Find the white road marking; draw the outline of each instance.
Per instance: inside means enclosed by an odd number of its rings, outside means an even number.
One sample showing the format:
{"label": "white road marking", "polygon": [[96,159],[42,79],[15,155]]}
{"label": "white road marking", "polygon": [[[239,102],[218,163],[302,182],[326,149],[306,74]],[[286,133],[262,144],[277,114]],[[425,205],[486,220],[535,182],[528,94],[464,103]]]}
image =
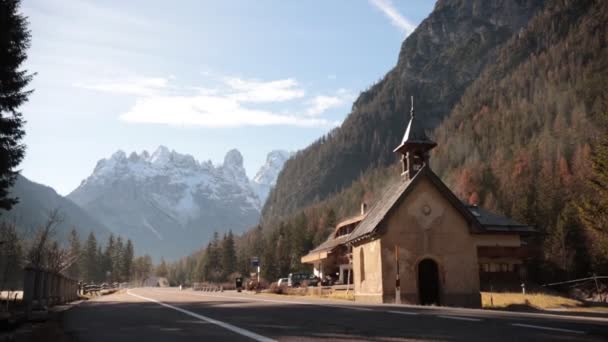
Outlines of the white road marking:
{"label": "white road marking", "polygon": [[469,321],[482,321],[482,319],[476,318],[466,317],[456,316],[452,316],[438,315],[437,317],[448,319],[460,320]]}
{"label": "white road marking", "polygon": [[390,311],[386,311],[386,312],[390,313],[406,315],[419,315],[419,313],[413,312],[402,311],[398,311],[388,310]]}
{"label": "white road marking", "polygon": [[531,328],[533,329],[546,330],[562,332],[565,332],[579,334],[586,334],[586,332],[584,331],[565,329],[561,328],[557,328],[542,326],[533,325],[527,324],[513,323],[510,325],[521,327]]}
{"label": "white road marking", "polygon": [[161,331],[166,331],[170,332],[175,331],[180,331],[183,329],[179,328],[160,328]]}
{"label": "white road marking", "polygon": [[214,295],[199,293],[190,293],[180,292],[183,294],[187,294],[205,297],[213,297],[229,299],[243,300],[258,301],[264,302],[281,303],[287,304],[308,305],[316,305],[315,303],[299,302],[295,301],[264,299],[259,298],[239,297],[228,296],[220,295]]}
{"label": "white road marking", "polygon": [[271,339],[267,337],[257,334],[248,330],[237,327],[233,325],[204,316],[169,304],[164,303],[160,301],[135,294],[127,290],[127,294],[141,299],[156,303],[160,305],[183,313],[190,316],[198,319],[204,321],[214,324],[226,329],[260,342],[275,342],[276,340]]}
{"label": "white road marking", "polygon": [[253,301],[269,302],[274,303],[286,304],[307,305],[312,305],[328,307],[360,311],[374,311],[373,309],[367,308],[358,307],[346,305],[336,305],[320,303],[304,302],[281,300],[264,299],[260,298],[237,297],[220,295],[214,295],[198,293],[183,293],[188,294],[206,297],[215,297],[220,298],[241,300],[243,299]]}

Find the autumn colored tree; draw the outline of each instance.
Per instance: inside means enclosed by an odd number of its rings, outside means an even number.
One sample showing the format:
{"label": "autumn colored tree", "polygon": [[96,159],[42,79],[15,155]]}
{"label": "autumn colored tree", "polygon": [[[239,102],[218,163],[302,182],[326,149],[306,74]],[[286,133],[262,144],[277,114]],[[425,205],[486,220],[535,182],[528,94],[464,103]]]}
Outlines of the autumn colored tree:
{"label": "autumn colored tree", "polygon": [[[593,271],[604,273],[608,273],[608,134],[603,134],[598,138],[592,153],[592,176],[588,182],[590,191],[579,207],[580,218],[586,228]],[[604,124],[608,123],[608,111],[604,116]]]}

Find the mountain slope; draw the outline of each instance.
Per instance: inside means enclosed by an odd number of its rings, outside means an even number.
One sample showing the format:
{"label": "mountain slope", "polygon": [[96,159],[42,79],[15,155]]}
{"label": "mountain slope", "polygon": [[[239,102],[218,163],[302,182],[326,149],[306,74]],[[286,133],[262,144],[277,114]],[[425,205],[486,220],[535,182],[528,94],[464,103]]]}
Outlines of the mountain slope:
{"label": "mountain slope", "polygon": [[59,241],[66,239],[70,230],[75,227],[83,240],[92,231],[98,239],[104,239],[111,233],[106,227],[70,200],[61,196],[55,192],[55,190],[47,186],[33,182],[22,176],[19,175],[11,191],[11,195],[19,198],[19,202],[10,212],[0,211],[0,220],[15,223],[24,235],[29,236],[35,232],[36,228],[46,223],[49,213],[55,209],[59,210],[60,216],[62,220],[56,227],[56,236]]}
{"label": "mountain slope", "polygon": [[[177,153],[161,145],[152,155],[145,151],[140,154],[132,153],[128,156],[120,150],[108,158],[98,162],[91,176],[84,180],[68,197],[115,232],[132,239],[142,251],[156,257],[177,258],[204,245],[215,231],[223,233],[229,230],[238,233],[256,224],[259,219],[262,200],[253,185],[266,185],[250,181],[243,166],[243,158],[239,151],[233,149],[227,153],[221,166],[215,166],[210,162],[199,163],[192,156]],[[274,182],[272,175],[278,174],[277,168],[283,167],[279,160],[262,171],[269,174],[267,182]]]}
{"label": "mountain slope", "polygon": [[434,129],[450,111],[468,86],[476,79],[487,63],[495,59],[497,48],[520,30],[541,7],[544,1],[525,0],[521,1],[446,0],[437,2],[434,10],[403,43],[397,65],[382,80],[360,95],[353,105],[352,111],[341,126],[297,154],[287,162],[263,210],[263,221],[268,222],[285,216],[318,200],[323,199],[347,186],[368,169],[391,164],[396,160],[392,150],[398,143],[402,135],[410,105],[410,96],[415,96],[416,111],[424,116],[424,123],[428,129]]}
{"label": "mountain slope", "polygon": [[[448,115],[432,133],[438,145],[431,154],[431,166],[461,199],[475,203],[535,226],[538,231],[529,241],[539,251],[529,263],[530,281],[547,282],[585,276],[592,272],[603,273],[607,270],[597,266],[598,255],[591,254],[595,251],[608,249],[596,238],[597,234],[580,223],[577,209],[585,198],[594,196],[588,185],[591,171],[590,158],[600,137],[608,135],[608,127],[599,119],[608,112],[608,35],[605,28],[608,21],[608,2],[597,0],[548,0],[545,6],[520,30],[496,49],[494,61],[488,64],[455,104]],[[339,192],[276,221],[267,220],[264,226],[269,245],[288,227],[303,229],[314,244],[324,240],[338,218],[354,214],[361,199],[372,205],[382,192],[385,186],[399,178],[398,164],[388,166],[372,167]],[[294,239],[288,240],[293,251],[306,244]],[[336,142],[325,139],[323,149],[336,149]],[[244,239],[251,239],[261,233],[253,229]],[[242,259],[247,260],[250,246],[241,246],[245,251]],[[417,110],[417,115],[426,117],[425,111]],[[348,158],[359,158],[355,153]],[[300,253],[291,257],[298,260]]]}
{"label": "mountain slope", "polygon": [[590,155],[597,137],[607,134],[606,128],[599,124],[598,118],[608,111],[608,38],[606,27],[608,20],[608,3],[600,0],[553,0],[525,29],[502,48],[495,64],[485,70],[467,91],[449,116],[436,131],[438,147],[433,158],[435,166],[461,197],[534,225],[539,230],[538,241],[544,249],[544,260],[562,272],[583,276],[587,274],[589,263],[587,258],[589,237],[576,217],[576,207],[589,192],[585,184],[590,175]]}

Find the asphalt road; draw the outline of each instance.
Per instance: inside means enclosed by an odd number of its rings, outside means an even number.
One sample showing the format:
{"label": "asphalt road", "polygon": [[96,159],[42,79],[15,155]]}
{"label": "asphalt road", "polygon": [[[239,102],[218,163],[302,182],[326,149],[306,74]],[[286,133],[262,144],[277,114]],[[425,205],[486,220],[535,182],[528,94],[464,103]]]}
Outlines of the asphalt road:
{"label": "asphalt road", "polygon": [[360,305],[350,302],[230,292],[214,293],[194,292],[190,290],[139,288],[82,303],[64,314],[64,328],[67,334],[77,341],[138,341],[142,342],[167,341],[301,341],[305,340],[372,341],[414,340],[421,341],[608,341],[608,318],[586,318],[556,315],[518,313],[467,309],[422,307],[402,305]]}

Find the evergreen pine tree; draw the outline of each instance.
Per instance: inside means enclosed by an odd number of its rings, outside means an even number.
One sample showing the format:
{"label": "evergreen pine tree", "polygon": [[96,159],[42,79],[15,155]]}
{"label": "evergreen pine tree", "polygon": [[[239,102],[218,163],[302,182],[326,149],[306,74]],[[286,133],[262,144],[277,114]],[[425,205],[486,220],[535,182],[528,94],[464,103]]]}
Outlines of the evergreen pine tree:
{"label": "evergreen pine tree", "polygon": [[132,274],[133,264],[134,253],[134,249],[132,241],[128,239],[122,255],[122,272],[121,270],[122,276],[122,281],[131,281],[133,276]]}
{"label": "evergreen pine tree", "polygon": [[25,146],[21,142],[24,135],[23,125],[24,121],[22,115],[17,109],[26,102],[32,90],[24,90],[31,80],[33,75],[20,68],[26,57],[26,51],[30,45],[30,33],[27,27],[28,23],[26,17],[18,12],[20,0],[6,0],[0,2],[0,145],[0,208],[9,210],[18,200],[9,196],[9,189],[13,185],[18,173],[15,169],[22,159],[25,152]]}
{"label": "evergreen pine tree", "polygon": [[96,269],[95,278],[94,282],[102,282],[106,281],[107,275],[107,269],[104,268],[104,264],[106,263],[104,254],[101,246],[99,245],[97,248],[97,250],[94,262],[95,262],[95,271]]}
{"label": "evergreen pine tree", "polygon": [[115,239],[113,234],[110,234],[105,250],[102,257],[102,276],[105,281],[111,281],[114,276],[113,263],[113,259],[115,255],[116,247]]}
{"label": "evergreen pine tree", "polygon": [[221,280],[222,273],[221,254],[221,249],[218,232],[214,232],[214,236],[212,241],[208,245],[205,251],[202,264],[202,280],[209,282],[216,282]]}
{"label": "evergreen pine tree", "polygon": [[161,257],[161,259],[160,263],[157,267],[155,273],[156,276],[159,277],[167,277],[168,275],[168,268],[166,263],[163,257]]}
{"label": "evergreen pine tree", "polygon": [[124,259],[123,260],[124,248],[125,248],[122,239],[119,235],[116,239],[113,253],[112,258],[112,281],[117,282],[123,282],[123,269],[124,269],[123,265]]}
{"label": "evergreen pine tree", "polygon": [[81,265],[82,279],[86,282],[94,282],[98,280],[99,270],[98,257],[97,259],[98,248],[96,239],[95,235],[91,232],[88,237],[85,245],[83,253],[83,257]]}
{"label": "evergreen pine tree", "polygon": [[72,264],[68,267],[67,272],[68,276],[74,279],[80,279],[81,275],[81,266],[82,252],[79,234],[74,227],[70,232],[69,237],[69,260]]}
{"label": "evergreen pine tree", "polygon": [[[190,267],[193,267],[193,271],[190,274],[190,278],[192,282],[200,282],[204,281],[207,277],[207,273],[208,269],[205,260],[206,250],[204,253],[200,253],[196,259],[192,258],[189,258],[189,263]],[[210,245],[208,243],[208,248]]]}
{"label": "evergreen pine tree", "polygon": [[223,270],[222,280],[226,280],[228,276],[236,271],[236,262],[237,264],[236,256],[236,252],[235,248],[234,237],[231,230],[224,238],[222,242],[221,254],[222,262],[222,272]]}

